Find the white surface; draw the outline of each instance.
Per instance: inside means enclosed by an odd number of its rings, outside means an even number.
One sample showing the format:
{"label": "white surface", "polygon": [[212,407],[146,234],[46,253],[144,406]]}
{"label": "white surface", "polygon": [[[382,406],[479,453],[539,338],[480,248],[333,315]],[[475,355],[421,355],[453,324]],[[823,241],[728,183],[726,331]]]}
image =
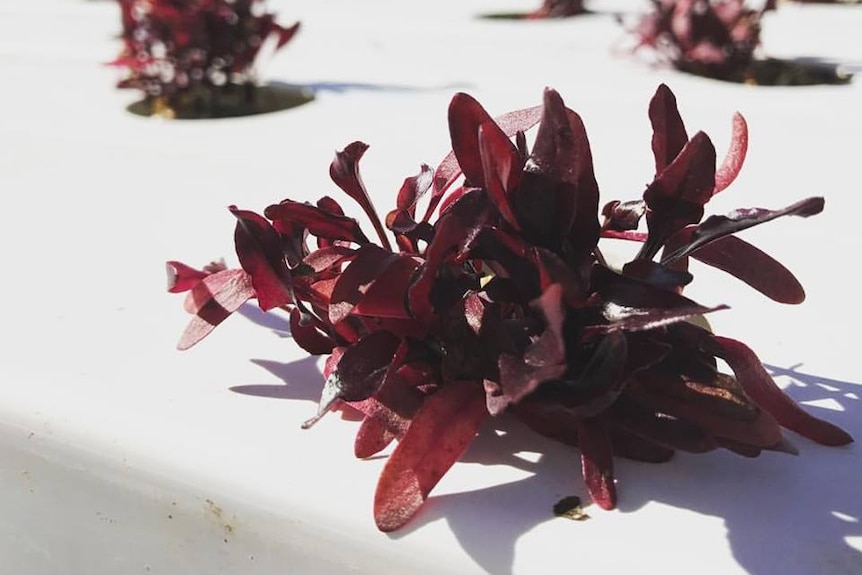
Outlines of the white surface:
{"label": "white surface", "polygon": [[[767,364],[811,374],[778,379],[813,411],[862,438],[862,371],[858,366],[859,288],[853,268],[862,247],[858,229],[861,78],[848,87],[754,88],[695,78],[612,55],[609,47],[623,35],[608,10],[643,8],[636,2],[592,3],[596,15],[558,22],[487,22],[475,14],[533,8],[526,0],[439,1],[424,10],[396,0],[270,2],[284,22],[303,21],[301,34],[265,68],[265,79],[316,86],[317,101],[291,111],[245,119],[174,123],[133,117],[123,109],[136,95],[114,90],[115,72],[99,65],[117,53],[118,14],[112,1],[0,0],[0,186],[4,199],[0,246],[3,263],[0,380],[0,556],[4,573],[547,573],[587,571],[682,574],[862,574],[862,460],[857,446],[830,450],[788,433],[801,450],[799,458],[771,453],[750,461],[725,452],[679,457],[657,467],[618,459],[619,510],[587,509],[593,519],[581,523],[552,518],[550,507],[566,494],[585,495],[575,452],[528,433],[511,420],[498,422],[505,433],[487,429],[407,529],[390,536],[377,533],[370,513],[374,486],[383,458],[357,462],[351,455],[356,423],[331,415],[305,433],[298,425],[312,413],[321,382],[315,364],[278,333],[278,318],[261,327],[253,308],[229,320],[190,353],[173,350],[186,320],[179,297],[164,293],[163,261],[176,258],[195,265],[223,256],[233,265],[231,203],[259,211],[284,197],[305,200],[339,193],[326,174],[333,152],[356,138],[371,144],[361,169],[380,210],[387,211],[403,178],[442,158],[447,149],[446,107],[454,90],[469,91],[493,114],[539,103],[543,86],[554,86],[586,122],[603,200],[635,198],[652,175],[646,103],[661,80],[674,90],[690,133],[702,128],[725,150],[734,109],[747,116],[751,132],[750,154],[739,180],[708,207],[710,214],[744,206],[780,207],[808,195],[826,195],[826,212],[806,221],[786,218],[744,234],[795,271],[809,293],[808,301],[799,307],[779,306],[724,275],[698,269],[691,296],[705,304],[728,303],[733,309],[710,318],[717,332],[748,342]],[[784,5],[764,23],[767,53],[862,62],[862,8]]]}

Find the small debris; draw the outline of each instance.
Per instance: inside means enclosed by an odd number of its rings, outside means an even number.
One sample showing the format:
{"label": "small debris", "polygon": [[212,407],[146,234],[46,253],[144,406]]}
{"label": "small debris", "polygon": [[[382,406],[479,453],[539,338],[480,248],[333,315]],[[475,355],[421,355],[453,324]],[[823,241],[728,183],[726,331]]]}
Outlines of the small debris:
{"label": "small debris", "polygon": [[568,496],[558,501],[553,507],[553,511],[555,516],[577,521],[584,521],[591,518],[588,514],[583,511],[580,498],[576,496]]}

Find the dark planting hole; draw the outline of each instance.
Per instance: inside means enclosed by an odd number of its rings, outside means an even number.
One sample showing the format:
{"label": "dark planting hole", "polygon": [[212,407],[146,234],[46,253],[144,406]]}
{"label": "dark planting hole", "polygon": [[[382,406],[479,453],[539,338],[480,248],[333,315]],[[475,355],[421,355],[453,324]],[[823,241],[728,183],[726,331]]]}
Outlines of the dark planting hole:
{"label": "dark planting hole", "polygon": [[281,84],[247,85],[228,84],[224,86],[203,88],[168,99],[152,96],[148,96],[126,107],[129,112],[142,116],[159,116],[180,119],[199,119],[232,118],[283,111],[309,103],[314,99],[314,92],[309,88]]}

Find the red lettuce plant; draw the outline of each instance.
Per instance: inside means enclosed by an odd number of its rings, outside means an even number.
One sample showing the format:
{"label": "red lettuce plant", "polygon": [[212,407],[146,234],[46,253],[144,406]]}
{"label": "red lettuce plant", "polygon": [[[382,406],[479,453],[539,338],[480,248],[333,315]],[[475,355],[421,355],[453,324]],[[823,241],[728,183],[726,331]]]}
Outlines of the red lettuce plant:
{"label": "red lettuce plant", "polygon": [[123,29],[123,50],[113,64],[126,70],[126,77],[120,81],[119,87],[142,90],[149,98],[158,100],[160,106],[173,109],[200,102],[225,89],[241,86],[252,92],[255,84],[254,63],[265,40],[271,36],[275,37],[275,48],[279,49],[292,39],[299,27],[298,23],[286,29],[276,23],[274,15],[265,12],[263,0],[119,0]]}
{"label": "red lettuce plant", "polygon": [[541,7],[528,14],[529,18],[539,19],[546,18],[563,18],[580,15],[586,13],[583,0],[544,0]]}
{"label": "red lettuce plant", "polygon": [[[557,91],[546,89],[542,106],[508,113],[495,121],[469,94],[455,94],[448,111],[452,151],[435,170],[425,166],[400,186],[393,211],[379,218],[360,178],[359,163],[368,146],[356,141],[337,154],[329,169],[333,183],[363,208],[375,231],[376,242],[327,195],[314,205],[285,199],[259,214],[232,206],[239,269],[217,264],[201,271],[169,261],[170,291],[188,291],[185,309],[194,315],[179,343],[181,350],[194,345],[246,301],[254,298],[263,310],[286,309],[295,341],[310,354],[328,354],[319,410],[306,427],[335,406],[348,405],[365,415],[354,443],[357,457],[369,457],[398,440],[382,471],[374,498],[374,517],[380,530],[397,530],[412,517],[488,418],[508,410],[538,432],[579,448],[583,477],[592,499],[603,508],[615,507],[614,455],[652,462],[667,461],[675,451],[702,452],[723,448],[751,457],[764,450],[795,451],[782,433],[782,426],[828,446],[853,441],[846,432],[805,412],[777,387],[752,350],[741,342],[711,333],[692,320],[726,306],[704,307],[681,294],[693,278],[687,267],[691,258],[726,271],[778,302],[799,303],[805,298],[801,284],[779,263],[734,233],[784,215],[810,216],[823,210],[824,200],[814,196],[778,210],[750,208],[704,218],[706,203],[735,179],[747,151],[747,126],[741,115],[735,115],[731,151],[718,169],[712,140],[702,131],[689,138],[671,91],[662,84],[649,104],[656,175],[639,200],[608,202],[601,211],[588,138],[580,116],[565,106]],[[605,262],[599,238],[619,238],[643,243],[639,253],[618,271]],[[523,131],[539,123],[531,148]],[[717,360],[724,360],[733,373],[721,373]]]}
{"label": "red lettuce plant", "polygon": [[744,0],[652,0],[653,11],[644,16],[634,31],[639,38],[638,48],[648,46],[654,50],[660,58],[678,69],[711,77],[726,79],[737,79],[745,74],[755,57],[755,50],[760,46],[761,17],[767,10],[774,9],[774,0],[768,0],[760,11],[747,7]]}

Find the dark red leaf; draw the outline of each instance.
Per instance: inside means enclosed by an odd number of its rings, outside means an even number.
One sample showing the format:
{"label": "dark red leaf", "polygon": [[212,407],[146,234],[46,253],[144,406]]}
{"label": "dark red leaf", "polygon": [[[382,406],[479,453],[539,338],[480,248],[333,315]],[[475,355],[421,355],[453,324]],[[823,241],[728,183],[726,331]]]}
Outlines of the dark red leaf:
{"label": "dark red leaf", "polygon": [[[462,173],[462,167],[453,149],[440,163],[435,171],[433,180],[432,193],[429,204],[423,217],[423,221],[428,221],[442,198],[445,192]],[[542,110],[541,106],[534,107],[517,110],[504,114],[494,119],[497,124],[503,131],[507,137],[511,137],[532,127],[539,122]],[[473,99],[465,94],[456,94],[452,102],[464,96]],[[477,130],[481,123],[476,125]],[[458,106],[464,105],[459,102]],[[452,135],[450,127],[450,136]]]}
{"label": "dark red leaf", "polygon": [[432,193],[427,207],[422,221],[429,221],[431,216],[445,193],[462,174],[461,168],[455,155],[454,151],[450,151],[442,161],[438,165],[434,173],[432,184]]}
{"label": "dark red leaf", "polygon": [[310,318],[306,318],[303,322],[303,314],[299,309],[294,307],[291,311],[289,316],[291,334],[294,340],[299,346],[311,355],[321,355],[331,353],[335,345],[334,341],[326,334],[319,330]]}
{"label": "dark red leaf", "polygon": [[714,336],[710,339],[713,344],[711,351],[726,361],[736,375],[738,381],[745,391],[758,406],[772,414],[781,425],[821,444],[833,446],[845,445],[854,441],[848,433],[836,426],[807,413],[777,386],[754,352],[743,343],[729,338]]}
{"label": "dark red leaf", "polygon": [[483,389],[474,382],[448,382],[426,400],[412,421],[407,431],[384,466],[376,488],[374,500],[374,516],[378,528],[385,532],[394,531],[407,523],[424,503],[430,492],[449,469],[464,453],[488,415]]}
{"label": "dark red leaf", "polygon": [[791,304],[801,303],[805,298],[804,288],[790,271],[780,263],[754,246],[735,236],[727,236],[706,245],[691,254],[692,258],[729,273],[777,302]]}
{"label": "dark red leaf", "polygon": [[579,271],[566,264],[558,255],[551,251],[543,248],[537,247],[532,253],[534,263],[539,273],[540,290],[544,291],[553,284],[559,284],[563,287],[564,300],[568,306],[575,308],[585,305],[588,295],[588,289],[589,279]]}
{"label": "dark red leaf", "polygon": [[665,84],[660,84],[649,105],[649,117],[653,128],[652,147],[655,160],[656,175],[660,174],[666,167],[670,165],[688,142],[688,138],[684,124],[678,111],[675,95]]}
{"label": "dark red leaf", "polygon": [[616,490],[614,484],[612,446],[605,424],[601,420],[590,418],[581,420],[578,425],[578,444],[581,450],[582,472],[588,492],[595,503],[605,509],[613,509],[616,505]]}
{"label": "dark red leaf", "polygon": [[303,424],[304,429],[315,423],[339,401],[354,402],[365,400],[377,391],[387,376],[399,368],[403,353],[397,354],[402,341],[388,331],[377,331],[364,336],[341,352],[336,365],[327,364],[328,372],[326,376],[317,413],[314,417]]}
{"label": "dark red leaf", "polygon": [[340,205],[335,199],[328,196],[323,196],[317,200],[316,205],[321,209],[330,213],[341,216],[345,215],[343,208]]}
{"label": "dark red leaf", "polygon": [[626,394],[619,398],[605,416],[616,426],[659,445],[670,448],[695,453],[701,453],[710,451],[716,448],[715,440],[696,425],[685,420],[670,417],[660,412],[648,405],[636,400],[637,394]]}
{"label": "dark red leaf", "polygon": [[757,457],[762,453],[762,449],[758,447],[735,441],[718,437],[716,440],[717,445],[744,457],[752,458]]}
{"label": "dark red leaf", "polygon": [[340,245],[334,245],[328,247],[319,249],[312,252],[303,259],[304,263],[313,269],[315,273],[321,273],[336,267],[351,260],[357,253],[356,249]]}
{"label": "dark red leaf", "polygon": [[357,432],[354,443],[354,453],[355,457],[362,459],[374,456],[388,446],[397,436],[380,420],[374,417],[366,416],[362,422]]}
{"label": "dark red leaf", "polygon": [[216,262],[212,262],[200,270],[191,267],[178,261],[170,261],[166,262],[166,266],[168,289],[169,293],[180,293],[190,290],[204,278],[214,273],[227,269],[223,260]]}
{"label": "dark red leaf", "polygon": [[345,350],[335,369],[327,378],[326,387],[335,389],[339,398],[348,402],[361,401],[376,392],[383,380],[383,376],[389,371],[400,366],[396,352],[401,344],[400,339],[385,331],[376,331],[365,336]]}
{"label": "dark red leaf", "polygon": [[253,212],[238,209],[234,206],[230,206],[230,211],[237,219],[234,237],[237,256],[243,268],[250,276],[260,307],[265,311],[291,303],[294,299],[292,277],[285,258],[280,235],[265,218]]}
{"label": "dark red leaf", "polygon": [[419,174],[405,179],[398,193],[396,200],[396,208],[388,213],[386,217],[386,224],[388,228],[399,233],[409,232],[416,225],[415,216],[417,203],[430,188],[433,181],[433,172],[429,166],[422,164]]}
{"label": "dark red leaf", "polygon": [[511,410],[524,424],[537,433],[568,445],[577,446],[577,424],[582,417],[558,403],[537,400],[534,396],[526,398],[519,403],[512,405]]}
{"label": "dark red leaf", "polygon": [[662,258],[662,263],[668,263],[690,254],[705,245],[715,240],[786,215],[794,215],[802,217],[808,217],[822,212],[825,202],[822,197],[810,197],[778,210],[770,210],[759,208],[738,209],[725,216],[711,216],[692,229],[688,243]]}
{"label": "dark red leaf", "polygon": [[565,364],[565,345],[563,329],[563,325],[565,318],[565,305],[563,299],[563,287],[559,284],[552,284],[545,289],[540,297],[531,302],[531,306],[539,310],[544,318],[546,326],[544,331],[537,340],[526,349],[523,358],[525,363],[537,367]]}
{"label": "dark red leaf", "polygon": [[663,360],[668,354],[669,346],[645,338],[627,337],[620,333],[614,333],[601,341],[587,364],[574,379],[562,379],[549,389],[545,389],[540,395],[543,401],[563,406],[573,417],[580,418],[594,417],[604,413],[615,403],[637,374]]}
{"label": "dark red leaf", "polygon": [[566,108],[564,103],[558,92],[550,88],[545,88],[543,95],[542,115],[530,158],[536,170],[552,178],[577,185],[586,162],[591,170],[591,159],[589,147],[580,117]]}
{"label": "dark red leaf", "polygon": [[715,183],[715,150],[709,138],[702,132],[698,132],[685,146],[673,162],[660,172],[644,193],[644,199],[648,207],[647,218],[649,237],[638,257],[651,259],[670,236],[687,225],[699,222],[704,212],[703,206],[711,198]]}
{"label": "dark red leaf", "polygon": [[306,243],[307,229],[303,223],[282,219],[272,221],[272,226],[281,236],[286,260],[291,268],[298,266],[304,257],[308,255],[308,249]]}
{"label": "dark red leaf", "polygon": [[614,312],[606,311],[606,317],[611,323],[606,324],[584,327],[584,335],[590,335],[599,333],[628,332],[634,332],[651,330],[684,321],[716,311],[728,309],[727,305],[720,305],[713,307],[708,307],[697,305],[683,307],[665,308],[644,308],[615,310]]}
{"label": "dark red leaf", "polygon": [[621,332],[612,332],[602,337],[584,366],[577,372],[570,375],[559,383],[564,394],[560,400],[570,407],[580,408],[582,404],[586,404],[589,399],[602,396],[609,392],[619,393],[621,386],[630,374],[626,369],[628,352],[628,339]]}
{"label": "dark red leaf", "polygon": [[654,286],[667,290],[681,292],[684,286],[688,285],[693,279],[692,275],[684,270],[675,269],[662,263],[658,263],[651,260],[635,259],[625,264],[622,269],[623,274],[632,277],[642,280]]}
{"label": "dark red leaf", "polygon": [[407,293],[419,264],[413,257],[398,255],[380,272],[361,297],[350,313],[378,318],[389,318],[412,319],[407,309]]}
{"label": "dark red leaf", "polygon": [[479,133],[480,127],[487,122],[493,124],[493,120],[484,108],[472,96],[458,92],[451,100],[448,112],[449,127],[452,149],[469,186],[482,188],[486,185],[480,150]]}
{"label": "dark red leaf", "polygon": [[[326,212],[339,216],[346,216],[343,210],[336,200],[328,196],[324,196],[319,198],[316,203],[317,207]],[[318,248],[324,248],[341,243],[342,245],[344,240],[334,240],[324,237],[317,236],[316,240]]]}
{"label": "dark red leaf", "polygon": [[464,195],[468,192],[476,188],[471,188],[460,186],[451,193],[444,198],[440,204],[440,214],[442,214],[448,210],[450,206],[454,204]]}
{"label": "dark red leaf", "polygon": [[520,229],[516,216],[512,211],[509,196],[518,186],[525,161],[520,155],[517,149],[497,125],[490,121],[478,127],[478,144],[484,182],[489,198],[504,219],[516,230]]}
{"label": "dark red leaf", "polygon": [[565,107],[563,100],[555,90],[546,87],[543,96],[543,114],[531,156],[531,170],[564,185],[557,185],[552,215],[543,225],[555,228],[555,234],[562,238],[568,237],[570,242],[566,249],[573,261],[577,262],[594,248],[599,236],[599,225],[597,216],[599,197],[598,185],[595,179],[590,145],[582,119],[577,113]]}
{"label": "dark red leaf", "polygon": [[647,233],[631,231],[618,231],[611,229],[604,229],[601,233],[601,237],[612,239],[617,239],[631,241],[641,242],[641,243],[646,241],[648,236]]}
{"label": "dark red leaf", "polygon": [[499,414],[508,406],[519,402],[532,393],[544,382],[558,378],[566,371],[567,367],[564,363],[560,363],[552,365],[534,366],[527,363],[521,358],[507,354],[501,354],[498,363],[500,375],[500,383],[485,380],[486,398],[489,411],[493,416]]}
{"label": "dark red leaf", "polygon": [[476,235],[483,227],[489,216],[489,208],[486,196],[481,190],[474,189],[466,193],[441,215],[436,225],[435,237],[425,252],[425,262],[420,267],[415,281],[408,290],[408,307],[412,315],[424,323],[430,323],[434,315],[431,299],[432,288],[440,267],[449,258],[453,258],[475,239]]}
{"label": "dark red leaf", "polygon": [[692,310],[700,306],[693,301],[675,292],[659,288],[639,279],[617,273],[599,264],[593,266],[592,281],[592,290],[600,295],[604,301],[635,310],[639,309],[682,308]]}
{"label": "dark red leaf", "polygon": [[700,383],[682,377],[672,378],[641,379],[645,384],[644,400],[656,409],[671,416],[680,418],[695,424],[717,439],[726,439],[761,449],[779,445],[782,440],[780,425],[770,413],[752,404],[742,388],[733,377],[719,373],[714,382]]}
{"label": "dark red leaf", "polygon": [[384,248],[391,249],[390,244],[377,213],[362,181],[359,171],[359,162],[369,146],[363,142],[355,141],[347,146],[344,150],[336,152],[336,156],[330,166],[330,176],[334,183],[359,204],[371,222]]}
{"label": "dark red leaf", "polygon": [[408,211],[411,216],[415,216],[415,211],[417,203],[431,187],[433,180],[433,172],[427,164],[420,165],[420,172],[415,176],[409,177],[404,180],[396,198],[396,204],[397,208]]}
{"label": "dark red leaf", "polygon": [[181,293],[189,290],[209,274],[191,267],[178,261],[168,261],[166,265],[168,292],[173,293]]}
{"label": "dark red leaf", "polygon": [[[349,404],[366,415],[366,419],[358,433],[354,445],[354,452],[357,457],[370,457],[386,447],[394,439],[401,439],[409,427],[411,420],[423,403],[424,395],[417,387],[417,377],[421,378],[421,383],[429,383],[421,372],[408,365],[404,365],[393,374],[388,374],[375,395],[359,402]],[[396,354],[402,358],[404,349],[400,349]],[[368,422],[372,419],[375,423]]]}
{"label": "dark red leaf", "polygon": [[278,204],[268,206],[264,213],[267,218],[274,221],[284,220],[293,224],[298,224],[314,235],[329,240],[343,240],[352,242],[362,245],[370,243],[355,219],[338,215],[309,204],[297,202],[290,200],[285,200]]}
{"label": "dark red leaf", "polygon": [[620,428],[613,428],[610,431],[614,455],[638,461],[652,463],[663,463],[670,460],[674,454],[674,450],[658,444]]}
{"label": "dark red leaf", "polygon": [[615,200],[607,203],[602,210],[602,215],[606,218],[601,230],[606,231],[622,232],[637,229],[641,219],[646,211],[646,206],[643,199],[622,202]]}
{"label": "dark red leaf", "polygon": [[[367,244],[358,249],[355,257],[339,276],[332,291],[329,309],[329,321],[334,324],[339,323],[350,314],[375,282],[392,264],[401,259],[398,255],[372,244]],[[390,302],[390,306],[395,317],[403,317],[404,313],[398,310],[403,307],[403,300]],[[374,302],[369,302],[370,309]]]}
{"label": "dark red leaf", "polygon": [[232,269],[215,273],[203,279],[188,293],[185,303],[186,310],[196,314],[185,329],[177,346],[181,350],[187,350],[201,340],[249,299],[255,296],[251,278],[243,269]]}
{"label": "dark red leaf", "polygon": [[415,388],[406,385],[404,379],[396,374],[395,376],[386,378],[377,394],[359,402],[353,402],[349,404],[370,418],[378,420],[394,438],[401,438],[408,429],[410,421],[423,402],[424,395]]}
{"label": "dark red leaf", "polygon": [[[653,352],[648,359],[636,345],[634,354],[629,355],[627,338],[618,332],[604,338],[595,349],[585,366],[575,373],[556,378],[546,378],[546,384],[535,391],[534,395],[521,394],[520,403],[516,403],[500,389],[496,390],[491,386],[487,386],[490,406],[500,409],[512,404],[518,414],[526,413],[528,418],[538,417],[549,422],[555,421],[562,426],[561,433],[569,433],[574,428],[568,422],[595,416],[604,413],[618,398],[634,373],[661,359],[663,350],[657,355]],[[549,431],[550,424],[528,423],[540,433],[559,439],[559,434]],[[527,403],[526,412],[520,408]]]}
{"label": "dark red leaf", "polygon": [[348,347],[346,346],[338,346],[332,350],[330,356],[325,359],[322,373],[324,381],[329,378],[337,367],[341,359]]}

